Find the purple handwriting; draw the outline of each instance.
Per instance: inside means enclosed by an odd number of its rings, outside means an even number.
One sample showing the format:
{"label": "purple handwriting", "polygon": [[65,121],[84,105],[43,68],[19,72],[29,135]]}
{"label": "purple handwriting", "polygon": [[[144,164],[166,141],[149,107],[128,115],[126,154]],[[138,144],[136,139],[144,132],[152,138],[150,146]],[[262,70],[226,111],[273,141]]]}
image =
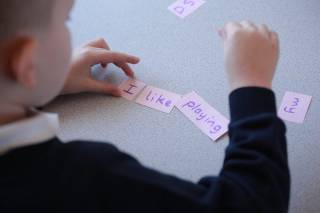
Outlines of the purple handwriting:
{"label": "purple handwriting", "polygon": [[149,107],[166,113],[170,113],[174,107],[177,102],[181,99],[181,96],[177,94],[158,88],[151,86],[147,86],[143,91],[138,97],[136,101],[138,103]]}
{"label": "purple handwriting", "polygon": [[189,15],[199,8],[199,7],[205,3],[205,1],[203,0],[178,0],[168,7],[169,10],[181,18],[183,18]]}
{"label": "purple handwriting", "polygon": [[211,116],[204,112],[204,110],[200,107],[203,105],[199,104],[198,104],[194,101],[189,101],[189,102],[183,105],[182,108],[188,107],[195,115],[196,113],[196,120],[199,121],[203,121],[205,124],[210,126],[210,132],[211,134],[215,134],[221,130],[222,128],[222,126],[216,123],[215,117],[213,116]]}
{"label": "purple handwriting", "polygon": [[162,105],[166,107],[171,107],[172,101],[173,100],[170,100],[163,96],[163,94],[160,94],[160,95],[156,93],[152,93],[154,92],[151,90],[150,91],[146,97],[145,99],[150,102],[154,102],[154,103]]}
{"label": "purple handwriting", "polygon": [[284,107],[284,111],[288,113],[295,113],[295,109],[296,110],[298,106],[300,101],[298,97],[297,99],[295,96],[294,100],[290,106],[286,106]]}
{"label": "purple handwriting", "polygon": [[191,0],[185,0],[181,3],[184,5],[174,7],[174,12],[175,10],[178,14],[182,15],[187,7],[191,7],[194,6],[195,2]]}
{"label": "purple handwriting", "polygon": [[304,122],[309,107],[312,100],[312,96],[302,94],[294,92],[286,91],[281,104],[279,108],[278,115],[281,119],[292,122],[298,123],[300,124]]}

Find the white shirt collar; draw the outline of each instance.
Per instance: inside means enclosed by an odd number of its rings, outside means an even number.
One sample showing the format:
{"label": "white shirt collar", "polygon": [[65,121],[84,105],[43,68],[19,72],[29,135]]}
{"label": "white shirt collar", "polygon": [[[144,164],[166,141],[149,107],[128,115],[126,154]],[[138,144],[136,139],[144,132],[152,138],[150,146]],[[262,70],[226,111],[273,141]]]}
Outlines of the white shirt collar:
{"label": "white shirt collar", "polygon": [[55,137],[58,131],[59,127],[59,122],[58,115],[53,113],[39,113],[27,119],[8,124],[9,125],[0,126],[0,155],[4,154],[12,149],[38,144],[49,140]]}

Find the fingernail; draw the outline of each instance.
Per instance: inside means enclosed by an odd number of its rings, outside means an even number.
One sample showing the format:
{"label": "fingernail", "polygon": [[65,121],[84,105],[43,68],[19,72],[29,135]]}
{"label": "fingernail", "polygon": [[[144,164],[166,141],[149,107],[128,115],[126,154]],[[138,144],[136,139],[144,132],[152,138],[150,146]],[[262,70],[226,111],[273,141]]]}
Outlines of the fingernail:
{"label": "fingernail", "polygon": [[140,58],[139,57],[135,57],[136,61],[139,62],[140,60]]}

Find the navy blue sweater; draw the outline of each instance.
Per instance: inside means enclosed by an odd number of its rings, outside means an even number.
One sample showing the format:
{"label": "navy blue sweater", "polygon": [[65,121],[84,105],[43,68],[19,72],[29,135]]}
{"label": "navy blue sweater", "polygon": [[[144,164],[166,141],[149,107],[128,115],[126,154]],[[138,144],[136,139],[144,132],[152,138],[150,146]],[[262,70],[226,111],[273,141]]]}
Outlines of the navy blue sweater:
{"label": "navy blue sweater", "polygon": [[277,117],[275,105],[275,98],[272,91],[260,88],[243,88],[230,93],[230,102],[231,120],[229,128],[230,143],[226,150],[223,168],[218,176],[204,177],[197,183],[182,180],[142,166],[136,159],[120,151],[113,146],[105,143],[78,141],[67,143],[62,143],[56,138],[41,144],[14,150],[0,158],[0,213],[15,212],[49,212],[74,213],[87,212],[93,213],[100,212],[197,212],[219,212],[245,213],[258,212],[275,213],[288,211],[290,182],[288,166],[285,133],[285,127],[282,121]]}

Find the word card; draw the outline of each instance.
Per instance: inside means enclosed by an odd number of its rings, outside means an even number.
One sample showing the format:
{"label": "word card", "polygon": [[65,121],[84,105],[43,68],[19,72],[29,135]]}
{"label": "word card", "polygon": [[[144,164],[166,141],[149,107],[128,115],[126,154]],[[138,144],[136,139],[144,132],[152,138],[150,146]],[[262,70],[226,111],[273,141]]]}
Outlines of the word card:
{"label": "word card", "polygon": [[212,107],[204,100],[198,95],[194,91],[182,97],[182,98],[177,107],[188,119],[189,119],[204,133],[208,136],[214,141],[218,139],[228,131],[229,120],[225,118],[225,117]]}
{"label": "word card", "polygon": [[147,86],[143,91],[138,97],[136,101],[136,103],[161,111],[166,113],[170,113],[174,107],[177,102],[181,99],[181,96],[174,93],[169,92],[152,86]]}
{"label": "word card", "polygon": [[278,115],[281,119],[297,123],[303,123],[312,99],[312,96],[305,95],[297,93],[291,92],[286,92],[279,110]]}
{"label": "word card", "polygon": [[177,1],[168,7],[168,10],[172,12],[176,15],[181,18],[184,18],[192,13],[206,2],[203,0],[179,0]]}
{"label": "word card", "polygon": [[120,92],[121,92],[121,96],[130,101],[134,100],[141,91],[145,88],[146,84],[142,82],[132,78],[129,78],[129,79],[122,82],[119,86]]}

